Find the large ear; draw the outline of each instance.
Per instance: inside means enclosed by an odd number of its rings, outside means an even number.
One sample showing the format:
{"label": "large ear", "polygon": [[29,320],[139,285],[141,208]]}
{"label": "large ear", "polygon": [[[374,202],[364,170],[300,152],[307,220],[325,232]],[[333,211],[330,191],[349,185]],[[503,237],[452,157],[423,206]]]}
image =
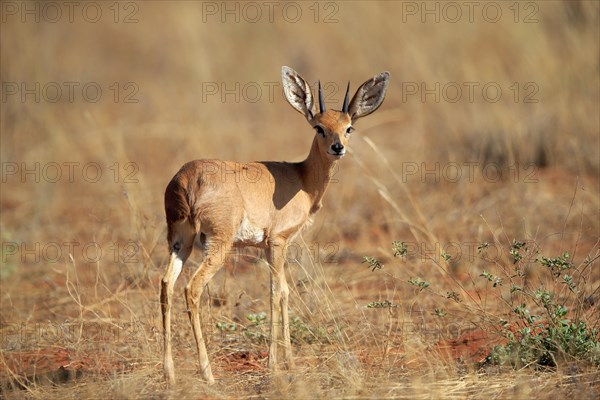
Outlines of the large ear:
{"label": "large ear", "polygon": [[353,121],[365,116],[377,110],[384,100],[385,94],[389,81],[390,74],[386,71],[375,76],[361,85],[352,99],[349,106],[348,113]]}
{"label": "large ear", "polygon": [[284,92],[287,99],[291,106],[301,113],[310,121],[314,116],[313,107],[314,103],[312,94],[309,85],[296,71],[286,66],[282,66],[282,79]]}

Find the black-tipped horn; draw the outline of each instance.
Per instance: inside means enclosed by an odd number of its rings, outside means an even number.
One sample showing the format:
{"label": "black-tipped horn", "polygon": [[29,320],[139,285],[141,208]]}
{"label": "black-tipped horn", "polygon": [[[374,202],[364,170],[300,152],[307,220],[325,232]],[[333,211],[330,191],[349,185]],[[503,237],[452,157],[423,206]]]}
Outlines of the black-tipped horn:
{"label": "black-tipped horn", "polygon": [[323,95],[320,82],[320,79],[318,83],[319,101],[319,107],[320,113],[324,113],[326,109]]}
{"label": "black-tipped horn", "polygon": [[346,92],[342,109],[342,112],[346,113],[348,112],[349,98],[349,91],[350,81],[348,81],[347,89]]}

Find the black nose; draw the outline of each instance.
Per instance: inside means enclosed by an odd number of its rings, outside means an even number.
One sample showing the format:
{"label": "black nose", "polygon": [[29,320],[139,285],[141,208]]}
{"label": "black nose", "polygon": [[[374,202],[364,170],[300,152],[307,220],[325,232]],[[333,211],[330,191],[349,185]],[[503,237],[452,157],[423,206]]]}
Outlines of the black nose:
{"label": "black nose", "polygon": [[344,146],[340,143],[334,143],[331,147],[334,152],[339,154],[340,153],[344,150]]}

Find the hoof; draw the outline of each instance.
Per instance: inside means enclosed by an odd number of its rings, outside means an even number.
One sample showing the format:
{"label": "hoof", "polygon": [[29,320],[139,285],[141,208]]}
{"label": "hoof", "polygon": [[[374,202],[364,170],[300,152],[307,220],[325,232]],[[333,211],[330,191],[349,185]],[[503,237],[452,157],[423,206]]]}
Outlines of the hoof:
{"label": "hoof", "polygon": [[176,381],[174,373],[171,373],[165,372],[165,377],[167,384],[168,387],[173,387],[176,385]]}
{"label": "hoof", "polygon": [[208,385],[213,385],[215,384],[215,380],[212,374],[208,376],[203,377],[205,378],[204,379]]}

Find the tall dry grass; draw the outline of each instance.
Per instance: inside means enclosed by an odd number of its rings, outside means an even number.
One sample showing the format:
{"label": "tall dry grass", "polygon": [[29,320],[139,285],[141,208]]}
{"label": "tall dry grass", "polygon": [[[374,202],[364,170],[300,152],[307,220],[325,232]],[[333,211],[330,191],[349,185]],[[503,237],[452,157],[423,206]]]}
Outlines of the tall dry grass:
{"label": "tall dry grass", "polygon": [[[599,150],[600,146],[599,15],[597,2],[538,2],[533,23],[524,23],[525,3],[516,24],[509,3],[500,3],[504,17],[497,23],[486,22],[478,12],[472,24],[466,17],[455,23],[406,13],[407,2],[319,3],[320,17],[315,24],[312,3],[299,3],[304,16],[294,24],[279,15],[252,23],[203,14],[203,2],[137,2],[136,23],[114,23],[109,3],[100,3],[104,14],[97,24],[81,19],[37,22],[4,12],[0,38],[2,95],[0,126],[3,181],[0,195],[2,251],[0,329],[2,333],[2,395],[8,397],[96,397],[101,393],[114,397],[181,396],[228,397],[453,397],[597,395],[598,370],[565,366],[547,374],[530,369],[477,373],[471,360],[456,360],[435,347],[453,325],[461,334],[473,329],[492,329],[486,323],[507,313],[506,304],[478,275],[493,267],[498,275],[510,269],[509,248],[513,238],[533,243],[548,257],[569,251],[578,266],[589,256],[595,261],[579,278],[580,289],[596,303],[584,309],[586,322],[598,328]],[[291,65],[310,81],[327,83],[328,106],[340,108],[343,93],[339,92],[349,78],[353,89],[376,72],[388,70],[393,77],[383,107],[357,124],[350,155],[344,159],[314,224],[296,241],[289,265],[298,370],[288,376],[271,376],[264,368],[266,326],[253,324],[246,316],[268,311],[268,272],[257,251],[239,254],[211,282],[203,313],[218,384],[208,388],[198,378],[193,341],[181,295],[175,296],[175,362],[181,385],[167,392],[160,375],[161,346],[158,284],[167,258],[162,195],[167,182],[184,162],[198,158],[250,160],[300,160],[306,155],[313,134],[307,123],[284,102],[279,84],[281,65]],[[82,372],[55,386],[28,379],[35,375],[46,376],[45,361],[34,362],[28,374],[14,366],[15,353],[68,350]],[[104,90],[98,103],[88,102],[78,90],[71,102],[65,93],[57,103],[7,93],[13,83],[35,84],[96,83]],[[252,92],[224,95],[205,92],[214,85],[235,88],[236,83],[261,88],[262,96],[253,102]],[[481,258],[472,246],[487,241],[503,251],[493,264]],[[391,256],[392,241],[408,242],[409,256],[399,259]],[[503,97],[494,103],[480,91],[487,83],[501,88]],[[531,284],[549,285],[548,274],[527,268]],[[102,169],[97,183],[80,174],[90,162]],[[197,249],[180,279],[186,281],[202,259]],[[415,276],[432,283],[430,289],[418,293],[407,281]],[[384,269],[372,271],[361,259],[366,254],[384,262]],[[57,163],[63,177],[53,184],[43,172]],[[438,294],[456,290],[464,302],[455,305]],[[372,310],[366,304],[388,300],[399,307]],[[21,176],[22,168],[34,169],[37,162],[41,172]],[[235,330],[217,330],[216,323],[235,325]],[[120,2],[120,20],[132,9]],[[337,23],[322,22],[333,9]],[[463,89],[459,101],[453,102],[455,87]],[[435,316],[435,308],[445,309],[446,319]],[[68,332],[47,334],[58,325]],[[449,263],[440,256],[444,250],[452,254]],[[68,179],[69,165],[75,166],[73,179]],[[475,88],[472,100],[468,96],[468,84]],[[129,93],[137,103],[124,102]]]}

